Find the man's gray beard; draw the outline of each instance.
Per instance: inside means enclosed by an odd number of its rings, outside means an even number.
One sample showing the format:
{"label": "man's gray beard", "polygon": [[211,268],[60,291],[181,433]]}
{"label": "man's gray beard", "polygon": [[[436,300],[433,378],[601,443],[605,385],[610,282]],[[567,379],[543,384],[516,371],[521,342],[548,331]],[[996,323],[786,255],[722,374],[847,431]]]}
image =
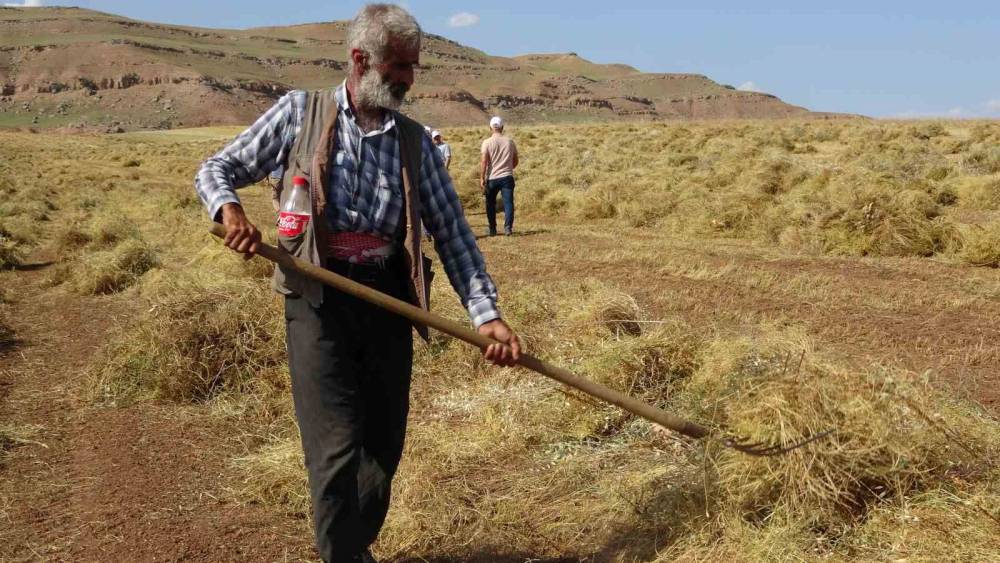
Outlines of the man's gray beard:
{"label": "man's gray beard", "polygon": [[392,110],[397,110],[401,105],[405,96],[405,91],[398,98],[393,95],[390,83],[383,80],[383,78],[377,71],[369,70],[362,77],[358,87],[357,98],[354,102],[362,107],[373,109],[378,108],[384,108]]}

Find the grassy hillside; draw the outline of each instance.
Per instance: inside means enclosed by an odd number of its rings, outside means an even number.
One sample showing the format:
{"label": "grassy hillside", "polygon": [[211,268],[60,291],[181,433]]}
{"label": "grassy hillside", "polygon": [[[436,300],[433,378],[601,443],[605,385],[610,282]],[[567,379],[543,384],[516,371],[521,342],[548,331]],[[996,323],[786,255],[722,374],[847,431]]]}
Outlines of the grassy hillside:
{"label": "grassy hillside", "polygon": [[[480,239],[506,315],[538,355],[714,428],[785,443],[829,427],[837,430],[830,438],[784,457],[756,459],[677,437],[530,374],[485,366],[476,352],[439,336],[417,347],[410,435],[390,518],[376,551],[388,559],[522,560],[536,557],[622,561],[725,560],[990,560],[1000,553],[997,395],[1000,205],[1000,124],[993,122],[756,122],[511,127],[523,159],[518,174],[518,236]],[[205,232],[205,216],[190,184],[197,165],[239,129],[206,129],[89,137],[0,133],[4,165],[0,227],[8,267],[46,248],[60,257],[46,275],[52,294],[104,294],[108,300],[136,303],[130,317],[90,366],[79,391],[101,409],[148,401],[164,408],[199,409],[239,423],[241,454],[229,462],[223,494],[298,519],[306,517],[305,479],[289,396],[280,300],[267,290],[267,263],[235,258]],[[454,152],[453,176],[474,230],[485,229],[475,176],[480,129],[444,129]],[[273,216],[261,186],[243,191],[249,214],[267,227]],[[450,288],[437,282],[432,300],[438,313],[465,320]],[[17,303],[17,284],[7,284],[6,299]]]}

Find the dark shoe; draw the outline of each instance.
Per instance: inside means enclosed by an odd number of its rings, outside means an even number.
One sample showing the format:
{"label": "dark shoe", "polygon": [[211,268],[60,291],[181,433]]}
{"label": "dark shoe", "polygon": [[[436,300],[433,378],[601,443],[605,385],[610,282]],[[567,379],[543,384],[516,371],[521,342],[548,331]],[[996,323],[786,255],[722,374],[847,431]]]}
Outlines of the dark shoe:
{"label": "dark shoe", "polygon": [[513,233],[512,229],[505,229],[504,234],[506,236],[511,236]]}
{"label": "dark shoe", "polygon": [[364,552],[354,557],[353,560],[359,563],[378,563],[378,561],[371,555],[370,551],[366,549]]}
{"label": "dark shoe", "polygon": [[487,235],[488,236],[492,237],[497,235],[497,231],[495,230],[488,230]]}

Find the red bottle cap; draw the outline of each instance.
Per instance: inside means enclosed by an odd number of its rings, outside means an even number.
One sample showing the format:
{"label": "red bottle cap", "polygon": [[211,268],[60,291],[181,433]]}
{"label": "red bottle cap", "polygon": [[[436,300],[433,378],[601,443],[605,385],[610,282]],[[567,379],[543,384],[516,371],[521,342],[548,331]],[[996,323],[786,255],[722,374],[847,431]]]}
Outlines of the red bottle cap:
{"label": "red bottle cap", "polygon": [[309,182],[308,182],[307,178],[306,178],[302,176],[294,176],[292,180],[293,184],[293,185],[308,186]]}

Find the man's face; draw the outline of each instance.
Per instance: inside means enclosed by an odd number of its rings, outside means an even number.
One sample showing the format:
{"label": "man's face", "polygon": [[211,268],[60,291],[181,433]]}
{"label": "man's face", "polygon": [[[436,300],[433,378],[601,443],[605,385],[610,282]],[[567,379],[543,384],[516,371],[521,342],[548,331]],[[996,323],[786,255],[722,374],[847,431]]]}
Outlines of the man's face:
{"label": "man's face", "polygon": [[419,48],[407,47],[398,45],[391,45],[384,59],[369,65],[361,78],[357,102],[367,107],[382,107],[390,109],[397,109],[402,103],[406,94],[414,82],[415,68],[419,63]]}
{"label": "man's face", "polygon": [[443,143],[441,136],[437,136],[433,138],[433,142],[437,145],[439,145]]}
{"label": "man's face", "polygon": [[407,47],[396,44],[391,46],[386,57],[377,67],[379,73],[396,96],[397,92],[400,102],[415,81],[415,67],[419,65],[419,48]]}

